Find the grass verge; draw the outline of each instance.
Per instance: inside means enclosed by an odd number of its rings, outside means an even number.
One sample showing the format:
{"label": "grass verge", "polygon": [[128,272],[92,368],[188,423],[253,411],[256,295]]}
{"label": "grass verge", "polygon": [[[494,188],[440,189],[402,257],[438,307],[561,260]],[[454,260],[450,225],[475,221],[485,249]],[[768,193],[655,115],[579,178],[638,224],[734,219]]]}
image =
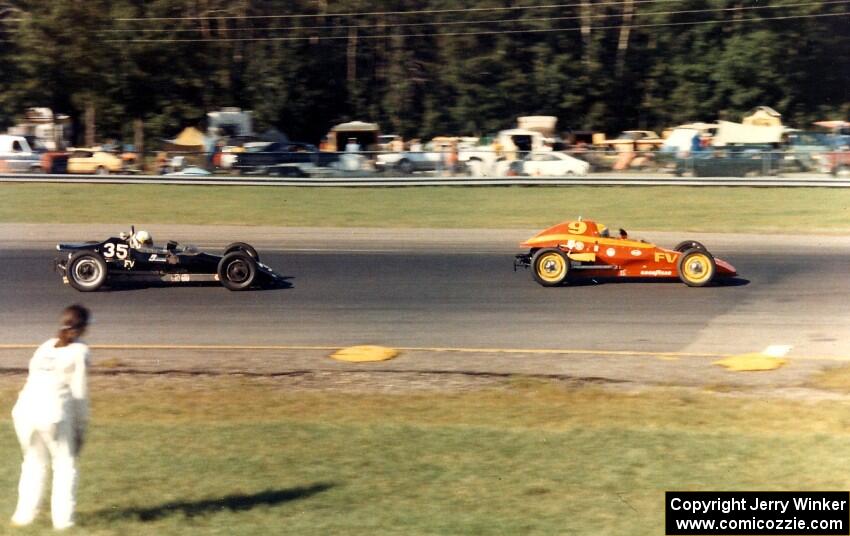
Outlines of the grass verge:
{"label": "grass verge", "polygon": [[[233,377],[178,379],[143,377],[92,378],[94,422],[82,461],[78,532],[97,535],[258,534],[434,535],[457,534],[659,534],[663,529],[664,490],[786,490],[847,489],[850,483],[848,403],[765,400],[662,389],[630,394],[595,387],[573,388],[537,381],[508,382],[502,387],[466,392],[419,393],[403,395],[286,390],[270,379]],[[12,512],[19,456],[7,417],[0,440],[0,513]],[[18,383],[11,378],[0,384],[0,407],[11,408]],[[48,527],[43,515],[38,527],[20,534],[36,533]]]}
{"label": "grass verge", "polygon": [[815,375],[810,379],[809,384],[813,388],[845,394],[850,394],[850,366],[845,365],[827,369]]}
{"label": "grass verge", "polygon": [[597,220],[643,230],[713,232],[850,232],[850,190],[804,188],[638,187],[512,187],[332,188],[167,186],[159,185],[38,184],[1,184],[0,221],[26,223],[94,223],[137,222],[183,224],[220,224],[328,227],[507,228],[537,228],[580,215]]}

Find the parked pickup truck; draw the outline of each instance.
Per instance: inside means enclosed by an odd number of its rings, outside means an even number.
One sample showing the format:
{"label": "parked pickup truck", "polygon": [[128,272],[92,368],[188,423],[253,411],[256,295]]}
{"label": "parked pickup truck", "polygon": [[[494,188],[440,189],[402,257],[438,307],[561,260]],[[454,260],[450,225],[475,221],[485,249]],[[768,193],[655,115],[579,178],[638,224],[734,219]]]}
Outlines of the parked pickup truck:
{"label": "parked pickup truck", "polygon": [[37,149],[33,148],[25,136],[9,135],[0,135],[0,172],[40,172],[42,169],[42,155],[46,152],[42,149]]}
{"label": "parked pickup truck", "polygon": [[264,175],[272,175],[296,177],[308,176],[313,168],[321,167],[326,168],[335,166],[339,161],[339,154],[329,152],[320,152],[314,145],[298,142],[274,142],[264,146],[252,147],[244,152],[236,154],[232,169],[240,173]]}

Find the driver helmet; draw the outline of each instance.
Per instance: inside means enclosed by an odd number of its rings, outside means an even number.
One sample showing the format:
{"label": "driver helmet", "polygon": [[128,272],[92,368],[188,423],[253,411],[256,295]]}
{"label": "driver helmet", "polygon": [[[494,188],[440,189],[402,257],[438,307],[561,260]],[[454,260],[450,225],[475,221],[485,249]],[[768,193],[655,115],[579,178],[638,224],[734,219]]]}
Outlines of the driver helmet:
{"label": "driver helmet", "polygon": [[610,236],[610,233],[608,229],[605,225],[599,224],[597,225],[599,234],[602,237],[606,237],[606,238]]}
{"label": "driver helmet", "polygon": [[141,230],[136,232],[133,236],[134,245],[135,247],[146,246],[153,246],[153,241],[151,235],[147,231]]}

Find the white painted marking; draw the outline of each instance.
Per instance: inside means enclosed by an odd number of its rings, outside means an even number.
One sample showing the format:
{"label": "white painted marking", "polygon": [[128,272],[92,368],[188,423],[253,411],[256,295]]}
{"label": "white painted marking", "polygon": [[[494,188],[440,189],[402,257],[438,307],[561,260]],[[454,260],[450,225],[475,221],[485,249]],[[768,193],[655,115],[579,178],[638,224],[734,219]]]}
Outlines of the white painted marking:
{"label": "white painted marking", "polygon": [[770,345],[762,351],[762,354],[770,357],[779,358],[783,357],[788,354],[792,347],[791,345]]}

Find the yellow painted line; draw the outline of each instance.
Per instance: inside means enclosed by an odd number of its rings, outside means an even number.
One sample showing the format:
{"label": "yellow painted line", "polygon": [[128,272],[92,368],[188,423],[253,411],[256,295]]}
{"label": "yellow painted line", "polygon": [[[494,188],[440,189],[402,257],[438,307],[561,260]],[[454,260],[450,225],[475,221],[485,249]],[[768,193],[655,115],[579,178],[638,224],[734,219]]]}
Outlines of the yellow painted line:
{"label": "yellow painted line", "polygon": [[[395,347],[397,351],[416,352],[444,352],[478,354],[501,354],[516,355],[520,354],[543,355],[578,355],[635,357],[708,358],[723,358],[733,354],[685,352],[665,352],[616,350],[513,348],[475,348],[453,347]],[[95,350],[203,350],[276,351],[294,350],[337,351],[345,346],[321,345],[217,345],[143,344],[96,344],[89,346]],[[850,356],[786,356],[790,359],[803,360],[850,361]],[[35,349],[38,344],[0,344],[0,350]]]}
{"label": "yellow painted line", "polygon": [[542,355],[546,354],[565,355],[590,355],[613,356],[647,356],[656,357],[660,356],[675,357],[723,357],[727,354],[703,353],[668,352],[633,351],[621,350],[598,350],[576,349],[516,349],[494,348],[467,348],[445,347],[397,347],[401,351],[422,351],[468,353],[493,353]]}

